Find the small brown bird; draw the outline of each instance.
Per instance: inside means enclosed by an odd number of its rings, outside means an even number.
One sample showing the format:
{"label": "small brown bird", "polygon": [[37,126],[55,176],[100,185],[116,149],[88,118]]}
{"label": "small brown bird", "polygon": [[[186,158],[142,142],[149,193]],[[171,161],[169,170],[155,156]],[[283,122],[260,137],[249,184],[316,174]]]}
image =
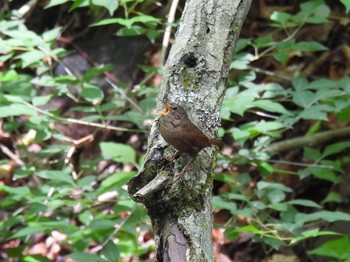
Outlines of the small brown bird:
{"label": "small brown bird", "polygon": [[183,107],[175,103],[168,103],[163,102],[164,106],[164,110],[159,114],[161,114],[160,123],[160,133],[166,142],[173,146],[174,148],[178,150],[175,155],[171,159],[171,161],[175,159],[179,154],[186,154],[193,158],[189,161],[181,172],[181,175],[190,163],[197,155],[203,148],[212,146],[213,145],[219,146],[221,142],[205,134],[196,126],[190,121],[186,112]]}

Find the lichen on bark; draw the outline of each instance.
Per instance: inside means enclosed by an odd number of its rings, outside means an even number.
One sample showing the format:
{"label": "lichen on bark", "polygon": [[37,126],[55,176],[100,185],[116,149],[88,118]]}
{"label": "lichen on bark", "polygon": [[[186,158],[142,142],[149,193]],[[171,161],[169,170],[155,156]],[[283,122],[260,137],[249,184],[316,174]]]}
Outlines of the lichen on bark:
{"label": "lichen on bark", "polygon": [[[174,177],[188,161],[190,157],[182,157],[171,164],[165,159],[175,152],[174,148],[168,146],[159,134],[157,121],[156,120],[150,132],[148,149],[144,163],[137,174],[128,184],[128,192],[134,200],[144,204],[151,219],[155,233],[157,248],[156,257],[157,261],[213,261],[212,230],[212,210],[211,205],[212,175],[213,163],[217,149],[213,148],[206,148],[202,150],[186,171],[183,179],[174,181]],[[189,0],[186,4],[175,39],[164,69],[163,80],[159,95],[159,100],[181,104],[186,109],[191,120],[204,132],[213,137],[220,123],[219,114],[224,94],[226,80],[234,47],[251,1],[235,0],[211,0],[207,1],[195,0]],[[161,111],[161,102],[157,108]],[[232,29],[235,24],[235,30]]]}

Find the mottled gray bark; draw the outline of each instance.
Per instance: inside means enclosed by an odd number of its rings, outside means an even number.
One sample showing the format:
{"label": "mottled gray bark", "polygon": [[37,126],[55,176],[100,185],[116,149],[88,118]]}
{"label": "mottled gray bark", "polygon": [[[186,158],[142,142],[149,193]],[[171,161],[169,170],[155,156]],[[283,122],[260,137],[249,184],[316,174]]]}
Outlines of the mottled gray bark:
{"label": "mottled gray bark", "polygon": [[[212,192],[212,169],[215,163],[215,148],[207,148],[202,150],[187,170],[183,180],[173,181],[174,175],[180,172],[189,159],[188,157],[181,157],[172,164],[166,160],[175,152],[174,148],[166,144],[159,134],[157,119],[151,130],[149,141],[148,150],[145,161],[138,174],[129,183],[129,193],[134,200],[144,204],[152,221],[157,245],[157,261],[213,261],[212,226],[212,206],[211,202]],[[226,80],[234,47],[251,2],[250,0],[211,0],[207,1],[197,0],[189,0],[186,4],[175,39],[164,69],[163,81],[159,95],[159,99],[168,102],[175,102],[184,106],[190,118],[201,130],[213,136],[217,128],[220,124],[219,113],[224,93]],[[161,110],[161,103],[158,103],[158,110]]]}

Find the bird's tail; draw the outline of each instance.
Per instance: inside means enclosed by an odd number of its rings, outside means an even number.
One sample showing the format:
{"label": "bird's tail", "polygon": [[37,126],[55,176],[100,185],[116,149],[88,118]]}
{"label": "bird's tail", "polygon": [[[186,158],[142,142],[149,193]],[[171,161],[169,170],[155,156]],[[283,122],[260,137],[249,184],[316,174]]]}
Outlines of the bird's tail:
{"label": "bird's tail", "polygon": [[209,142],[212,146],[213,145],[220,147],[223,146],[223,142],[217,139],[209,137]]}

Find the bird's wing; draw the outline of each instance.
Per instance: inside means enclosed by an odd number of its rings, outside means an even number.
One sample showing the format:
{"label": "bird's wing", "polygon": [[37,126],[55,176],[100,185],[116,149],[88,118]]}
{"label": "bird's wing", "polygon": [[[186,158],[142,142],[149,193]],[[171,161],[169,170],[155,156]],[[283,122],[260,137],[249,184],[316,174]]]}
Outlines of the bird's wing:
{"label": "bird's wing", "polygon": [[183,132],[187,132],[186,135],[182,136],[184,137],[184,141],[188,144],[195,147],[202,148],[208,146],[210,146],[208,137],[195,125],[191,122],[190,121],[186,121],[182,126]]}

